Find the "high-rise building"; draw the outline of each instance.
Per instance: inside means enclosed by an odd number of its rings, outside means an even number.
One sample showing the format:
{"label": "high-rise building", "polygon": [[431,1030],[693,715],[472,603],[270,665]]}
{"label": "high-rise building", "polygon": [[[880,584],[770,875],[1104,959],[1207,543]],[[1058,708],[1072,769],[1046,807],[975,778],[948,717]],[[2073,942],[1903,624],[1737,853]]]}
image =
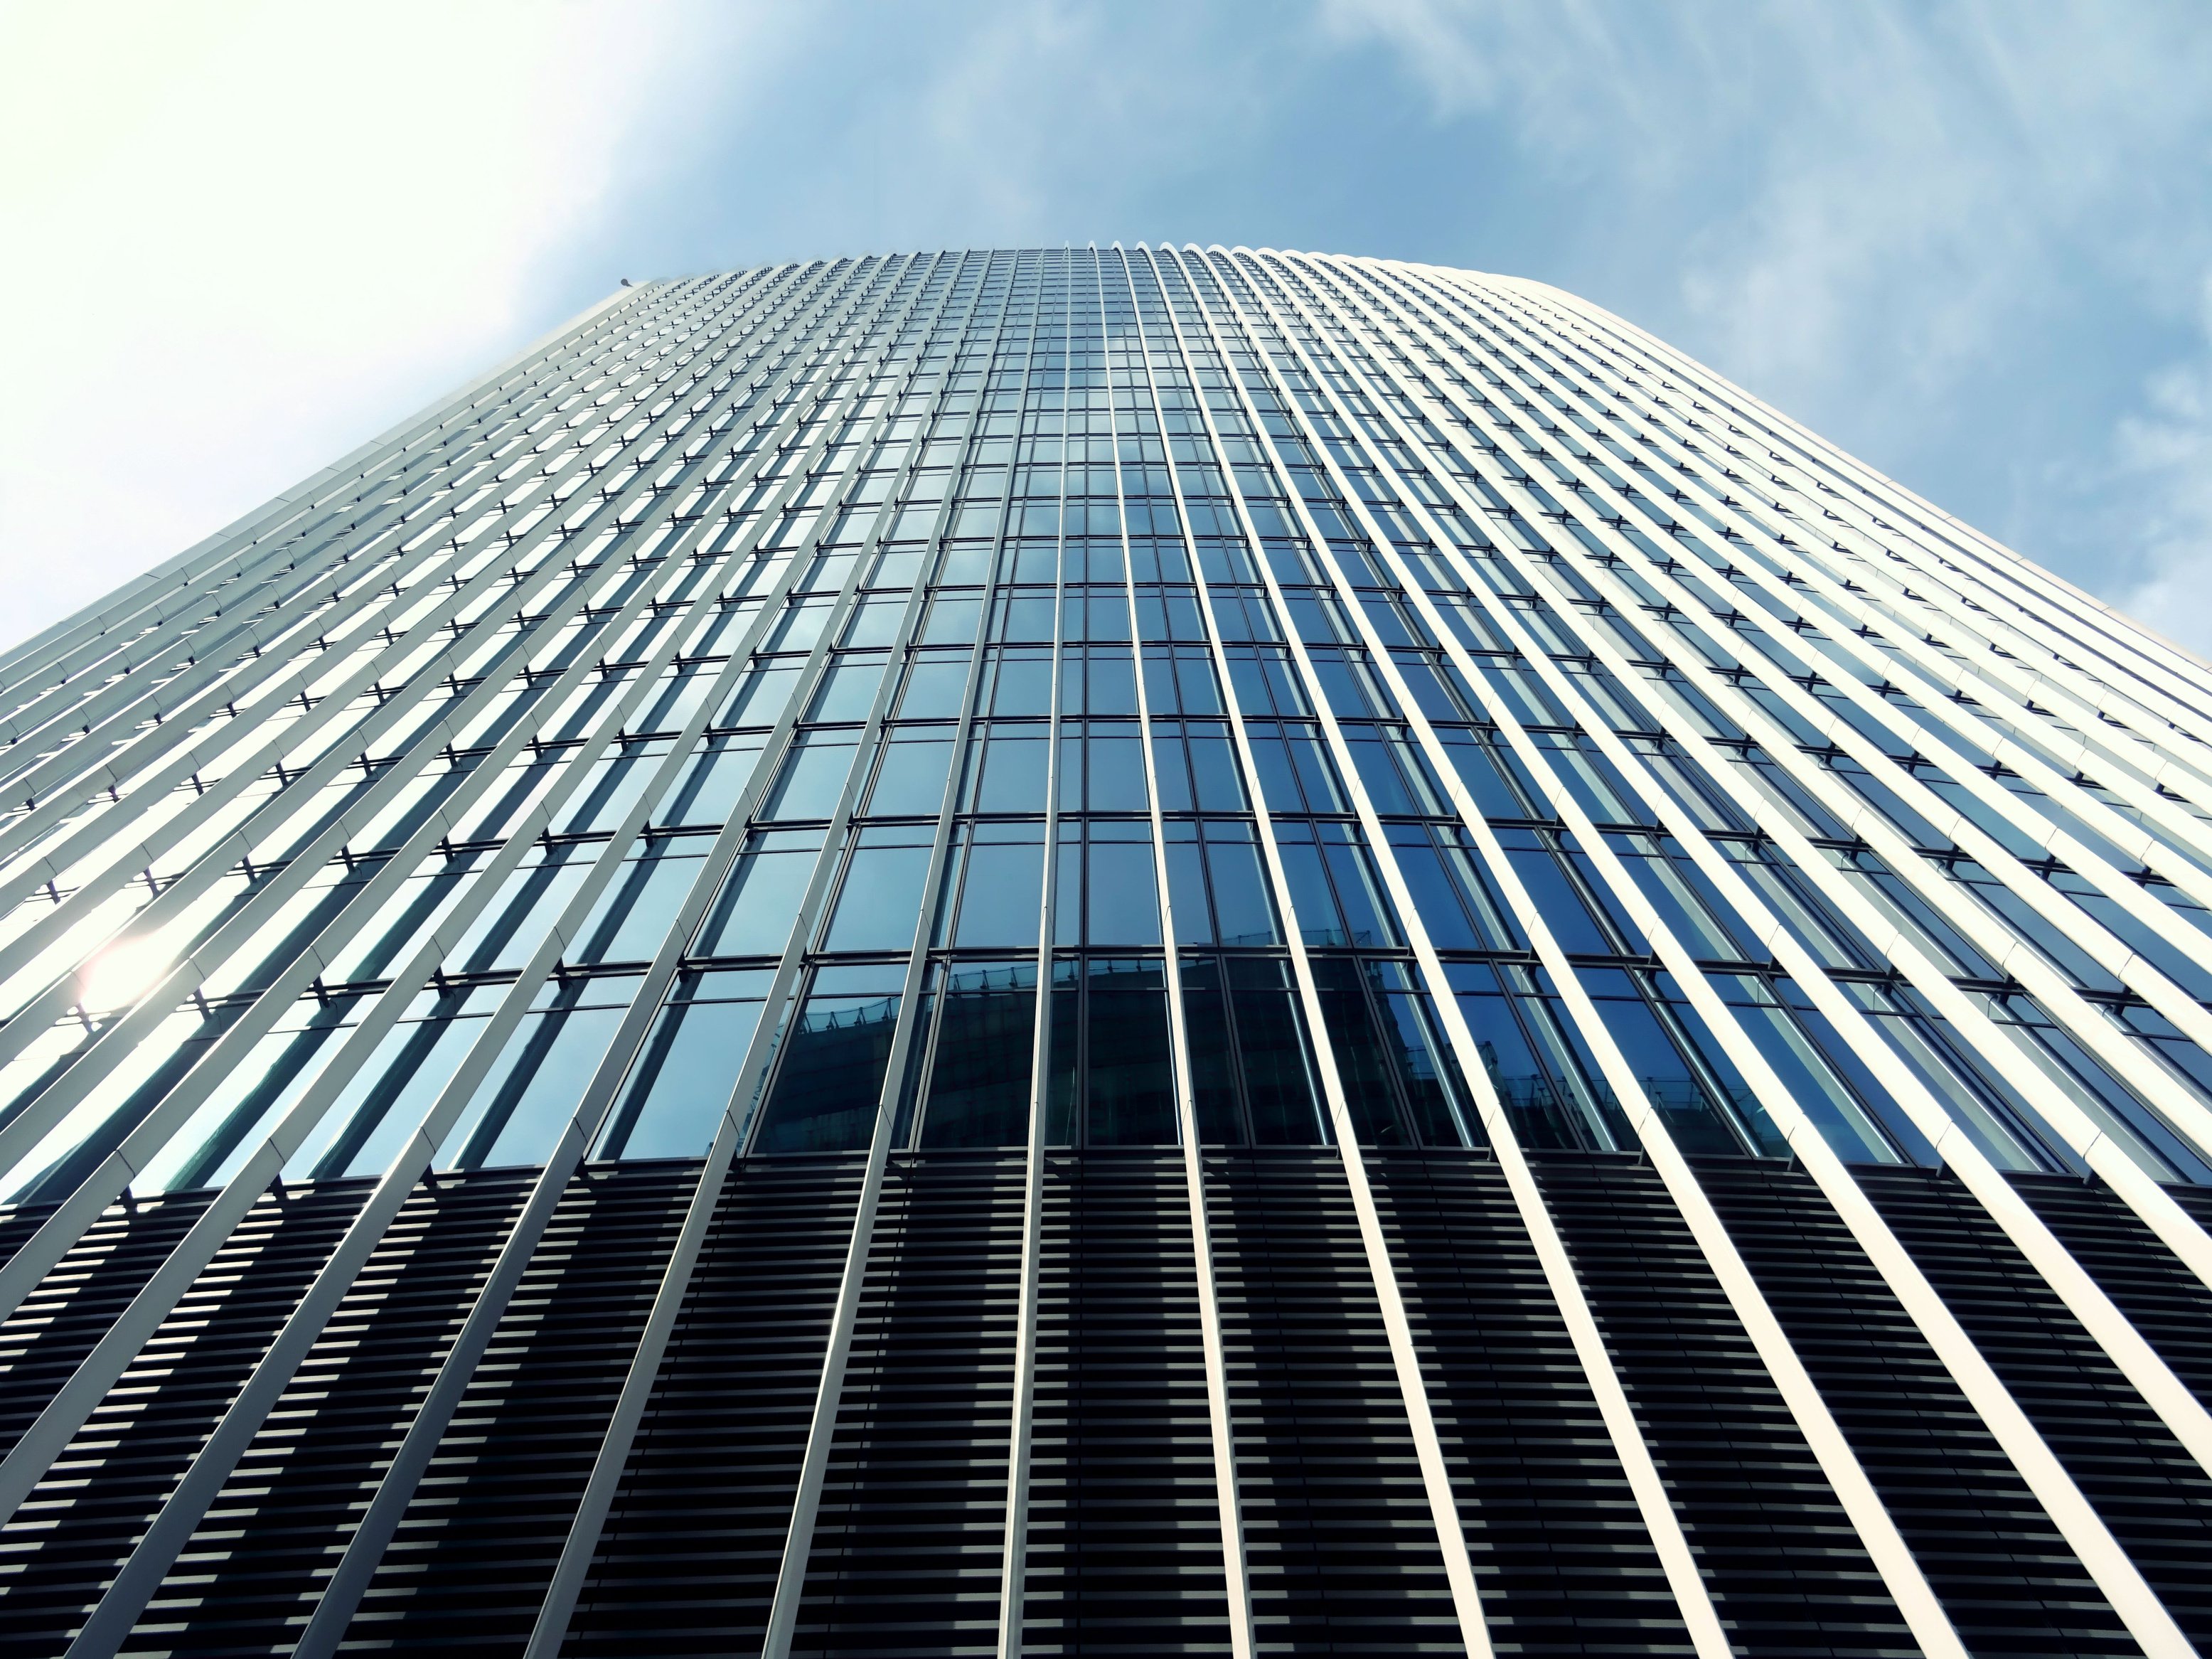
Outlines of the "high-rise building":
{"label": "high-rise building", "polygon": [[0,1642],[11,1655],[754,1654],[2186,1655],[2212,1633],[2212,669],[1953,520],[1627,323],[1542,284],[1379,259],[1119,246],[821,260],[625,289],[546,343],[96,607],[0,657]]}

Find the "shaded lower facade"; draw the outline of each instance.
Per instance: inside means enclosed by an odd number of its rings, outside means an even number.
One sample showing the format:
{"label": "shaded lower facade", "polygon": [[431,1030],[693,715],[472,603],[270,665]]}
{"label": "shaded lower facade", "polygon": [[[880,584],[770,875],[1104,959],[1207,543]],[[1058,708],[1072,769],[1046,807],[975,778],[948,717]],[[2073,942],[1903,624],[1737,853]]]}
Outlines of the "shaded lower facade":
{"label": "shaded lower facade", "polygon": [[[1025,1158],[1003,1149],[896,1154],[884,1171],[811,1527],[792,1526],[867,1158],[857,1153],[741,1159],[725,1179],[557,1650],[570,1654],[760,1652],[788,1553],[803,1551],[792,1653],[990,1654],[1000,1641],[1024,1218]],[[1231,1608],[1185,1158],[1172,1147],[1042,1154],[1018,1650],[1043,1655],[1231,1652]],[[1206,1152],[1200,1170],[1252,1633],[1261,1652],[1462,1652],[1440,1540],[1340,1154],[1328,1147]],[[1498,1166],[1480,1151],[1370,1151],[1365,1161],[1490,1640],[1498,1653],[1655,1655],[1696,1651],[1601,1413]],[[520,1655],[530,1641],[695,1191],[696,1160],[589,1164],[569,1181],[342,1638],[341,1650]],[[1533,1168],[1705,1589],[1735,1652],[1870,1656],[1920,1650],[1659,1176],[1634,1156],[1554,1153]],[[1697,1175],[1967,1650],[1977,1654],[2134,1654],[2139,1648],[1808,1176],[1773,1160],[1705,1159]],[[526,1169],[444,1176],[416,1189],[121,1648],[214,1656],[290,1650],[533,1184]],[[15,1655],[59,1655],[373,1186],[341,1181],[265,1195],[0,1537],[0,1641]],[[2193,1640],[2212,1641],[2212,1486],[1953,1177],[1901,1169],[1866,1176],[1870,1191],[2077,1484]],[[185,1194],[110,1212],[5,1328],[4,1424],[12,1442],[207,1202]],[[2065,1177],[2020,1176],[2014,1184],[2192,1387],[2212,1384],[2212,1299],[2156,1254],[2112,1194]],[[0,1221],[15,1243],[41,1219],[34,1209]]]}

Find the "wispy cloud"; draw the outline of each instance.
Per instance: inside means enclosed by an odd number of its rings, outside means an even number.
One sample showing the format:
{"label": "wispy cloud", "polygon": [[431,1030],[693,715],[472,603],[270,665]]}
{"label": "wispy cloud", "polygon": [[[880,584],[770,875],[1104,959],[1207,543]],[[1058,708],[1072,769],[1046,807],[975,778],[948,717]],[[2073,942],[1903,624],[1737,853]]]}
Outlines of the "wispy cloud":
{"label": "wispy cloud", "polygon": [[2139,527],[2136,554],[2141,573],[2130,585],[2112,596],[2118,605],[2198,653],[2212,659],[2212,275],[2203,288],[2201,346],[2195,356],[2172,364],[2152,377],[2144,390],[2142,408],[2121,420],[2115,441],[2116,483],[2133,505]]}
{"label": "wispy cloud", "polygon": [[[14,617],[35,623],[88,600],[315,468],[542,326],[544,264],[587,228],[618,182],[631,136],[665,118],[653,94],[685,75],[678,40],[690,20],[676,7],[599,11],[526,3],[454,6],[393,0],[369,13],[270,3],[133,7],[15,5],[0,13],[0,238],[9,248],[0,292],[11,326],[11,396],[0,402],[0,541]],[[623,272],[610,267],[592,283],[602,292]]]}
{"label": "wispy cloud", "polygon": [[2189,403],[2207,369],[2197,309],[2212,257],[2212,11],[2200,0],[1798,3],[1794,0],[1312,0],[1310,4],[1039,0],[983,6],[670,0],[646,8],[575,0],[391,0],[371,17],[256,0],[70,8],[0,0],[0,299],[8,304],[18,396],[0,403],[0,539],[17,634],[155,562],[602,293],[621,275],[665,275],[769,258],[916,247],[1170,236],[1399,254],[1543,276],[1631,316],[1975,523],[2121,604],[2172,605],[2209,560]]}
{"label": "wispy cloud", "polygon": [[[1675,6],[1578,0],[1559,9],[1474,0],[1322,0],[1317,16],[1333,37],[1392,52],[1443,124],[1480,110],[1510,120],[1525,162],[1586,193],[1560,211],[1602,214],[1611,252],[1583,251],[1577,271],[1611,302],[1848,447],[1939,496],[1947,480],[2003,495],[2005,523],[1985,525],[2126,604],[2198,580],[2212,592],[2212,519],[2185,467],[2152,461],[2181,445],[2197,369],[2184,363],[2151,379],[2148,404],[2122,414],[2102,404],[2096,335],[2149,334],[2190,319],[2212,242],[2212,14],[2198,4],[1918,4]],[[2071,446],[2068,464],[2037,465],[2000,452],[2023,441],[2030,417],[2041,443]],[[2094,498],[2124,471],[2126,497]]]}

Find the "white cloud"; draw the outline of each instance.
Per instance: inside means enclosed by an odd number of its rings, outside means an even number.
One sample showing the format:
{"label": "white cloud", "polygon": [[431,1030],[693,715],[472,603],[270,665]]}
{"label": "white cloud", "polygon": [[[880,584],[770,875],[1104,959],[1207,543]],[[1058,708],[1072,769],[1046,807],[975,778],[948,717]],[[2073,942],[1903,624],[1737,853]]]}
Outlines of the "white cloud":
{"label": "white cloud", "polygon": [[2212,276],[2206,276],[2203,290],[2201,349],[2194,357],[2170,366],[2153,377],[2144,390],[2146,409],[2122,418],[2114,443],[2119,478],[2138,526],[2137,553],[2144,574],[2114,600],[2124,610],[2146,620],[2175,642],[2212,658]]}
{"label": "white cloud", "polygon": [[[591,228],[637,137],[683,100],[663,96],[690,58],[672,48],[698,18],[679,8],[389,1],[368,10],[236,0],[195,4],[0,8],[0,300],[11,320],[9,394],[0,404],[0,554],[9,580],[0,636],[22,635],[169,556],[520,344],[538,325],[544,268]],[[603,287],[623,274],[609,249]]]}
{"label": "white cloud", "polygon": [[[1663,4],[1650,0],[1316,0],[1312,11],[1059,0],[996,7],[393,0],[368,12],[246,0],[72,6],[0,0],[0,297],[11,320],[9,397],[0,400],[0,645],[112,587],[326,462],[629,275],[830,252],[1118,235],[1390,243],[1480,264],[1487,225],[1436,223],[1420,191],[1394,183],[1408,96],[1433,117],[1449,165],[1515,172],[1516,191],[1466,197],[1540,220],[1493,227],[1533,256],[1524,269],[1616,308],[2081,580],[2149,595],[2187,565],[2188,468],[2146,459],[2182,441],[2193,361],[2179,363],[2111,446],[2127,398],[2193,315],[2212,242],[2212,33],[2200,0],[2110,6]],[[1297,157],[1310,150],[1372,170],[1373,188],[1302,198]],[[2087,320],[2109,314],[2136,331],[2124,356]],[[2094,397],[2066,382],[2090,361],[2106,366]],[[2063,331],[2075,356],[2049,368],[2036,355]],[[1350,74],[1346,53],[1377,55],[1391,73]],[[2145,542],[2141,496],[2165,526]]]}
{"label": "white cloud", "polygon": [[[1759,5],[1715,8],[1576,1],[1554,8],[1471,0],[1321,0],[1319,16],[1330,35],[1392,49],[1444,119],[1468,110],[1498,111],[1512,119],[1528,159],[1559,175],[1615,180],[1635,202],[1626,221],[1607,224],[1625,257],[1671,259],[1685,307],[1736,373],[1776,392],[1852,373],[1873,343],[1931,384],[1957,359],[1987,352],[2007,315],[2040,295],[2055,242],[2139,224],[2148,165],[2212,131],[2212,36],[2195,7],[2057,5],[2039,8]],[[2120,234],[2106,245],[2115,264],[2154,251]],[[2160,259],[2166,278],[2195,270],[2185,253]],[[2203,243],[2202,220],[2168,229]]]}
{"label": "white cloud", "polygon": [[[2174,456],[2203,429],[2198,368],[2179,367],[2155,383],[2151,405],[2119,434],[2132,494],[2097,501],[2115,416],[2089,408],[2079,380],[2100,370],[2098,337],[2136,343],[2194,310],[2198,277],[2212,257],[2212,29],[2201,3],[1923,4],[1672,6],[1573,0],[1560,9],[1482,0],[1320,0],[1327,33],[1392,52],[1444,122],[1476,111],[1509,122],[1525,164],[1560,182],[1563,215],[1601,213],[1603,249],[1582,261],[1583,292],[1618,307],[1826,434],[1940,495],[1946,476],[2014,479],[2015,500],[1983,500],[2043,556],[2125,605],[2175,592],[2193,544],[2212,562],[2212,505]],[[2128,539],[2119,556],[2070,538],[2091,518]],[[2028,434],[2072,446],[2071,454],[1992,453]],[[2047,342],[2063,331],[2077,355],[2046,357]],[[2112,590],[2146,566],[2157,573],[2124,596]]]}

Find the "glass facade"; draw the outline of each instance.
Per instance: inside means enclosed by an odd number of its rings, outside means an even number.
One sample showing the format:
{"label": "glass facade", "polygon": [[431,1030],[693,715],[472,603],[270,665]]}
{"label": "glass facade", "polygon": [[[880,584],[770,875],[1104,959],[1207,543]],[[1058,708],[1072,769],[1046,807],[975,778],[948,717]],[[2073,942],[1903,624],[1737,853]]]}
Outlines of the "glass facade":
{"label": "glass facade", "polygon": [[525,356],[85,614],[0,657],[0,1314],[1,1628],[26,1652],[653,1651],[2183,1654],[2212,1640],[2212,670],[1945,515],[1620,319],[1540,283],[1382,260],[1120,246],[812,261],[628,289]]}

